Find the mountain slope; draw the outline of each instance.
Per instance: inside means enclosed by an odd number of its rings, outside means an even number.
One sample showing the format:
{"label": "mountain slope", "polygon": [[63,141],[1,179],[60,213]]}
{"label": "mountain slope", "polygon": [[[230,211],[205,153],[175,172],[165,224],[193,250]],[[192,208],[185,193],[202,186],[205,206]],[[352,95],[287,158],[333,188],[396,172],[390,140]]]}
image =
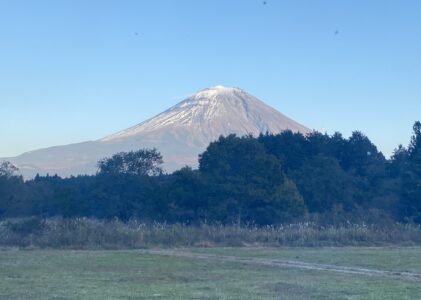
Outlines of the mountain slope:
{"label": "mountain slope", "polygon": [[197,166],[197,156],[206,149],[207,145],[221,135],[226,135],[233,133],[240,135],[250,134],[257,135],[262,132],[277,133],[287,129],[297,132],[308,133],[310,130],[287,117],[241,89],[218,86],[200,91],[160,114],[135,126],[95,141],[48,148],[25,153],[17,157],[8,159],[20,168],[25,177],[32,177],[37,173],[44,174],[49,173],[64,176],[83,174],[93,174],[96,170],[95,165],[100,158],[108,156],[120,151],[127,151],[147,147],[156,147],[164,156],[164,168],[168,171],[172,171],[185,165]]}

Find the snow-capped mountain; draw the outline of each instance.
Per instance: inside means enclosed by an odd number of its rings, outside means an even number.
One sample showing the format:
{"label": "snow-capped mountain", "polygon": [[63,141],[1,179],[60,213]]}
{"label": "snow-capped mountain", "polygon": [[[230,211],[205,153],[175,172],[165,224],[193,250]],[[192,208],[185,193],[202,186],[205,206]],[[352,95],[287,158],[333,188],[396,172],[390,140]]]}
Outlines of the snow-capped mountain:
{"label": "snow-capped mountain", "polygon": [[241,89],[217,86],[200,91],[160,114],[132,127],[95,141],[54,147],[28,152],[16,157],[7,159],[19,167],[22,173],[28,179],[37,173],[44,174],[57,174],[63,176],[82,174],[93,174],[96,170],[96,164],[99,159],[110,156],[116,152],[134,150],[146,147],[155,147],[161,152],[164,158],[164,170],[171,171],[186,165],[195,167],[198,163],[198,154],[204,151],[209,143],[215,140],[221,135],[226,135],[233,133],[240,135],[250,134],[257,135],[262,132],[277,133],[289,129],[295,132],[308,133],[310,130],[287,117]]}

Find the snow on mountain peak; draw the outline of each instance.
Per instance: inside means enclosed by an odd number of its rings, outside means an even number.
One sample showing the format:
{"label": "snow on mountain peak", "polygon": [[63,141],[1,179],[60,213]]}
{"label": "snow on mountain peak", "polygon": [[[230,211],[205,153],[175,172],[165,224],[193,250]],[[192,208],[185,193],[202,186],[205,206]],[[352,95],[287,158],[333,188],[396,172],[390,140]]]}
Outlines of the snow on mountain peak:
{"label": "snow on mountain peak", "polygon": [[192,135],[204,140],[205,145],[222,134],[236,133],[241,135],[250,133],[255,134],[262,132],[266,132],[277,133],[288,128],[294,131],[308,132],[308,129],[296,123],[251,95],[238,88],[225,87],[221,85],[218,85],[213,87],[201,90],[162,113],[152,118],[132,127],[101,139],[100,141],[107,142],[113,142],[132,137],[146,134],[155,133],[162,130],[171,131],[182,129]]}
{"label": "snow on mountain peak", "polygon": [[188,98],[195,99],[200,99],[215,100],[216,97],[220,95],[226,95],[234,92],[235,91],[241,91],[237,88],[233,88],[227,87],[220,85],[218,85],[213,87],[204,89],[195,94]]}

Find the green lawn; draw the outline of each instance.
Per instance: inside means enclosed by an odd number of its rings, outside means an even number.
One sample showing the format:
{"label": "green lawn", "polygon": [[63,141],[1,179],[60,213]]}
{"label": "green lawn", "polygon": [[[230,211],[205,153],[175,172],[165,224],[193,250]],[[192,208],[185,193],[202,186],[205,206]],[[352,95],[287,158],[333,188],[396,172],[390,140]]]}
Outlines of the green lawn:
{"label": "green lawn", "polygon": [[[35,250],[31,251],[3,250],[0,254],[0,299],[421,299],[421,282],[400,279],[335,273],[326,271],[318,271],[264,266],[204,259],[174,257],[146,254],[140,251],[81,251],[59,250]],[[216,249],[182,249],[186,251],[252,257],[262,257],[298,260],[308,262],[327,263],[342,266],[368,267],[384,270],[421,272],[421,248],[288,248],[266,249],[218,248]]]}
{"label": "green lawn", "polygon": [[274,258],[285,260],[290,260],[314,263],[329,264],[341,266],[359,267],[392,271],[399,271],[414,272],[421,273],[421,247],[405,247],[403,248],[395,247],[327,247],[325,248],[251,248],[219,248],[215,249],[197,248],[188,250],[197,253],[205,253],[223,255],[233,255],[243,257],[251,257]]}

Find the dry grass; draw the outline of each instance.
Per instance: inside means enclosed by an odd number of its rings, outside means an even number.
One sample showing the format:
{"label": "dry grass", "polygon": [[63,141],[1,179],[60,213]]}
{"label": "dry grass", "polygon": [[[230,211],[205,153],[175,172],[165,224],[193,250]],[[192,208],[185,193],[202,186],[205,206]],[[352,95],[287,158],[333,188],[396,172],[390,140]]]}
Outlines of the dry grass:
{"label": "dry grass", "polygon": [[129,249],[155,247],[188,247],[192,246],[201,247],[226,246],[307,246],[348,246],[421,245],[421,226],[394,224],[384,227],[361,224],[346,224],[338,226],[322,226],[312,223],[303,223],[261,227],[253,226],[246,226],[240,227],[233,225],[229,226],[204,224],[197,226],[178,224],[167,224],[157,223],[147,224],[134,220],[124,223],[118,220],[108,221],[84,218],[64,219],[60,218],[52,219],[28,218],[24,219],[11,219],[0,222],[0,246],[7,247],[63,248],[78,249]]}

